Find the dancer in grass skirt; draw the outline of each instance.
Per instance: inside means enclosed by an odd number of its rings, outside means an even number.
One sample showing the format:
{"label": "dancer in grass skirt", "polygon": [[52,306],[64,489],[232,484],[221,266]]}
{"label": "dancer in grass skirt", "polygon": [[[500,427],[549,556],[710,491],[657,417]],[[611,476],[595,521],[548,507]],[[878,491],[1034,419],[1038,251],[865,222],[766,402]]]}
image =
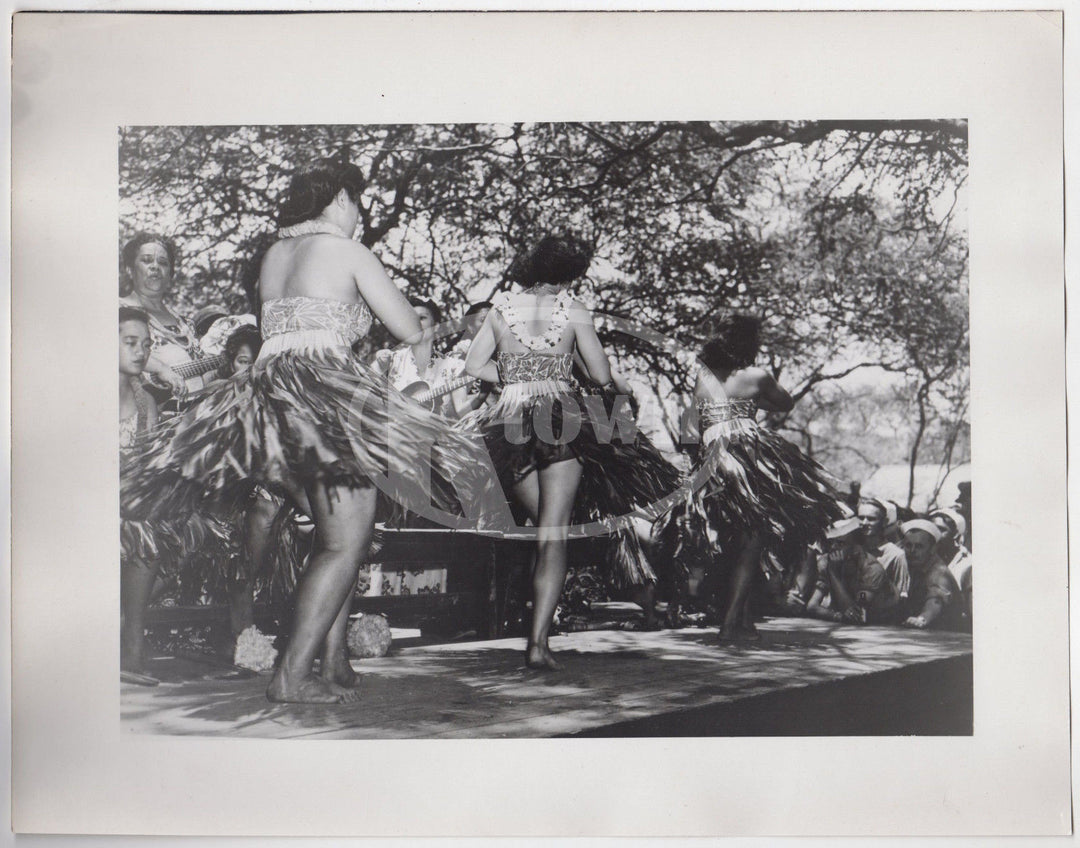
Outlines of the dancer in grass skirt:
{"label": "dancer in grass skirt", "polygon": [[280,238],[263,257],[259,285],[263,346],[251,370],[209,388],[184,412],[151,432],[122,467],[121,504],[125,517],[139,519],[184,515],[197,508],[236,509],[258,484],[276,492],[303,491],[306,502],[299,507],[316,523],[315,549],[296,589],[294,620],[289,643],[266,691],[270,700],[296,702],[347,702],[356,700],[358,680],[346,657],[345,634],[353,585],[372,536],[378,492],[406,502],[410,510],[461,513],[476,499],[474,491],[458,492],[487,467],[481,439],[450,427],[450,422],[407,402],[352,353],[351,346],[369,331],[374,313],[394,337],[407,342],[420,337],[421,327],[415,312],[370,251],[351,238],[358,222],[363,175],[356,166],[326,159],[302,170],[292,180],[279,216]]}
{"label": "dancer in grass skirt", "polygon": [[527,287],[521,294],[496,296],[490,312],[470,348],[465,368],[471,375],[503,386],[496,404],[481,408],[471,420],[479,425],[503,488],[524,510],[537,528],[537,551],[533,579],[533,616],[526,653],[527,666],[554,669],[559,667],[548,645],[549,631],[566,576],[569,526],[593,523],[597,532],[612,532],[617,536],[618,576],[627,583],[637,584],[656,579],[632,530],[631,515],[645,511],[678,488],[678,473],[636,430],[629,402],[610,392],[584,395],[570,375],[576,354],[592,382],[610,388],[610,366],[595,329],[591,313],[571,296],[566,286],[586,272],[591,260],[591,248],[574,236],[546,236],[518,269],[518,277]]}
{"label": "dancer in grass skirt", "polygon": [[768,372],[753,365],[759,349],[760,319],[736,313],[724,321],[717,337],[704,346],[694,392],[701,433],[700,453],[685,486],[685,496],[657,522],[655,533],[667,549],[675,551],[685,561],[690,554],[704,554],[714,562],[722,556],[731,569],[730,589],[720,633],[722,640],[757,637],[746,606],[753,576],[758,569],[763,551],[797,550],[822,539],[829,524],[840,516],[838,495],[827,472],[788,441],[756,422],[757,410],[785,412],[793,407],[793,400]]}

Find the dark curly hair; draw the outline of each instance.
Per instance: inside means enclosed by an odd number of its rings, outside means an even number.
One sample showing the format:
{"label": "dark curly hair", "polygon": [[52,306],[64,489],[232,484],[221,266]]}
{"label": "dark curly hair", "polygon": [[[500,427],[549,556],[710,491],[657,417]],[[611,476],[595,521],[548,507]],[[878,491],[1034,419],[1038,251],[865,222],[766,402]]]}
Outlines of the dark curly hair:
{"label": "dark curly hair", "polygon": [[222,376],[231,376],[232,363],[242,347],[246,345],[250,347],[253,356],[257,356],[262,346],[262,337],[258,328],[247,323],[236,328],[228,337],[224,345],[223,354],[225,360],[220,369]]}
{"label": "dark curly hair", "polygon": [[593,255],[593,249],[583,238],[570,234],[560,235],[548,235],[542,238],[529,253],[519,256],[512,265],[509,276],[524,285],[529,286],[546,283],[559,285],[568,283],[584,275],[589,268]]}
{"label": "dark curly hair", "polygon": [[166,251],[172,273],[176,272],[179,259],[179,252],[175,243],[170,239],[160,234],[146,231],[140,231],[123,245],[121,255],[120,296],[127,296],[133,290],[130,275],[135,263],[138,252],[144,245],[154,243],[160,244]]}
{"label": "dark curly hair", "polygon": [[365,182],[362,172],[356,165],[334,159],[322,159],[298,169],[293,175],[284,199],[279,210],[278,227],[287,227],[318,217],[343,188],[354,203],[359,201]]}
{"label": "dark curly hair", "polygon": [[420,298],[410,298],[408,303],[415,308],[425,308],[431,313],[434,325],[441,323],[442,319],[442,312],[438,306],[431,300]]}
{"label": "dark curly hair", "polygon": [[704,346],[700,358],[703,364],[715,373],[732,371],[752,365],[757,356],[760,346],[760,337],[761,319],[755,316],[739,313],[725,317],[718,328],[717,335]]}
{"label": "dark curly hair", "polygon": [[149,316],[145,311],[134,307],[126,306],[119,306],[119,323],[122,324],[129,321],[137,321],[149,325]]}

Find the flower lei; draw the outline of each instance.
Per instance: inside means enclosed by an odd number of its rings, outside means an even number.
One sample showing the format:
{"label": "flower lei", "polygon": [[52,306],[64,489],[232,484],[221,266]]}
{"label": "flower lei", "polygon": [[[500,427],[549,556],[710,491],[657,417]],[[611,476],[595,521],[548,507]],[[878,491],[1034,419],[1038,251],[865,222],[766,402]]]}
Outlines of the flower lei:
{"label": "flower lei", "polygon": [[567,321],[570,298],[569,292],[563,289],[556,297],[548,327],[542,335],[533,335],[529,333],[525,320],[517,306],[510,302],[509,295],[504,295],[497,304],[499,309],[515,337],[526,347],[534,351],[538,351],[554,347],[560,339]]}
{"label": "flower lei", "polygon": [[257,326],[255,316],[250,314],[226,316],[216,320],[210,327],[200,341],[200,346],[203,353],[212,356],[223,354],[228,337],[241,325]]}
{"label": "flower lei", "polygon": [[312,234],[330,234],[351,239],[351,235],[346,233],[342,228],[332,222],[323,219],[315,218],[285,227],[279,228],[277,235],[279,239],[292,238]]}

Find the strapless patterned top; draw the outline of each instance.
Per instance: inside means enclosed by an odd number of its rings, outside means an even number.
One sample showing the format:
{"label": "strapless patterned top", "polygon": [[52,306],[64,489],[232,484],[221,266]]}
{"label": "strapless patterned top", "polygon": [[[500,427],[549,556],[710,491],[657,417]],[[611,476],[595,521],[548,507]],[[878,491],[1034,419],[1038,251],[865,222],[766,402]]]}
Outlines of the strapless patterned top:
{"label": "strapless patterned top", "polygon": [[754,420],[757,410],[756,403],[752,400],[741,400],[711,401],[699,400],[697,405],[700,418],[700,426],[704,432],[716,425],[740,419],[747,419]]}
{"label": "strapless patterned top", "polygon": [[572,355],[568,353],[559,353],[555,354],[530,352],[522,353],[499,352],[497,360],[499,374],[504,384],[529,383],[544,381],[570,381],[572,368]]}
{"label": "strapless patterned top", "polygon": [[277,336],[295,333],[332,333],[343,338],[346,344],[351,345],[368,333],[372,324],[372,314],[364,302],[349,303],[328,299],[303,296],[292,296],[268,300],[263,303],[261,327],[263,338],[269,340]]}

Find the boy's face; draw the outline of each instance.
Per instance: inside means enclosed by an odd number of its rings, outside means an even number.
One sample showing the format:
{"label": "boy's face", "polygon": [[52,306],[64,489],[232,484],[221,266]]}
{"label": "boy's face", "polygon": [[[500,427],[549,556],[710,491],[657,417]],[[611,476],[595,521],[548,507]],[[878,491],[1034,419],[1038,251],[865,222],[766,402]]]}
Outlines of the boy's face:
{"label": "boy's face", "polygon": [[132,376],[138,376],[142,371],[150,354],[151,342],[147,325],[140,321],[133,320],[120,323],[119,328],[120,355],[119,368],[121,373]]}

